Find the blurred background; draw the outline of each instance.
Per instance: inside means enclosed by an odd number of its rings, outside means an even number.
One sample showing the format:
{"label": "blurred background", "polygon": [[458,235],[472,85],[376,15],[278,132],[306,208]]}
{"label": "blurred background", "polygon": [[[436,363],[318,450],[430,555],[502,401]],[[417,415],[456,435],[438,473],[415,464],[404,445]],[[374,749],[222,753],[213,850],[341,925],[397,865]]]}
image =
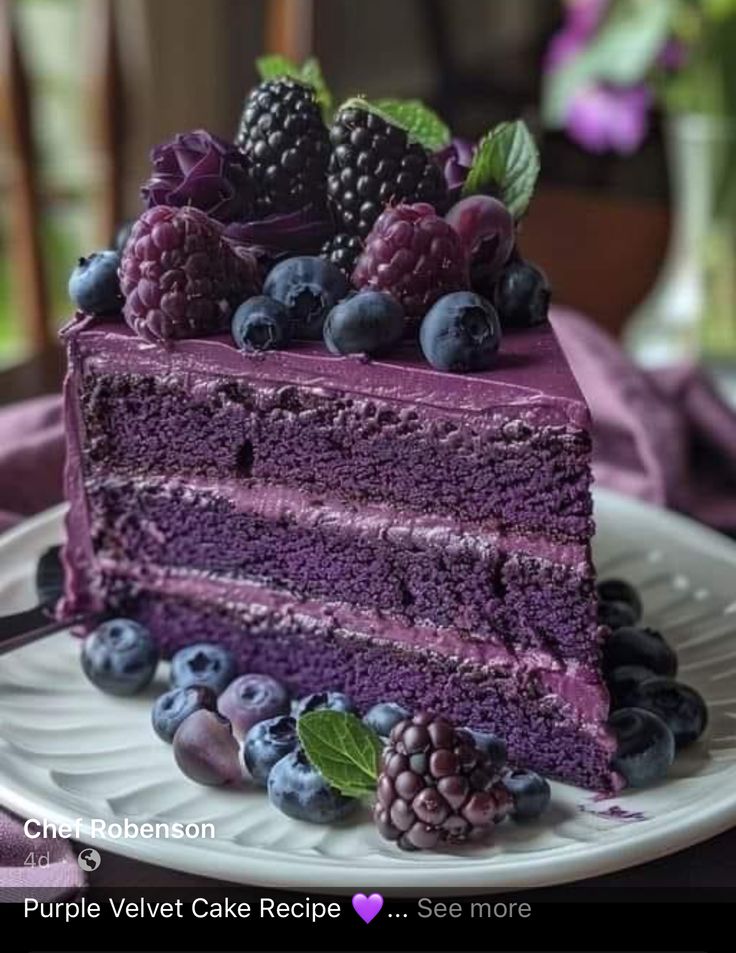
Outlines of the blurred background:
{"label": "blurred background", "polygon": [[[693,354],[728,362],[735,351],[734,216],[719,230],[721,251],[701,255],[704,237],[717,231],[713,155],[726,155],[732,113],[724,92],[736,67],[733,0],[292,0],[0,0],[0,367],[46,353],[69,307],[65,281],[79,254],[110,243],[117,223],[139,213],[139,187],[147,176],[149,147],[196,126],[233,138],[246,90],[256,81],[253,59],[263,51],[282,52],[298,61],[316,54],[338,102],[351,93],[421,98],[438,110],[456,134],[476,139],[498,120],[523,116],[542,146],[542,185],[523,224],[522,250],[550,273],[556,302],[575,307],[627,342],[643,362],[655,363]],[[715,333],[704,317],[713,296],[719,301]]]}

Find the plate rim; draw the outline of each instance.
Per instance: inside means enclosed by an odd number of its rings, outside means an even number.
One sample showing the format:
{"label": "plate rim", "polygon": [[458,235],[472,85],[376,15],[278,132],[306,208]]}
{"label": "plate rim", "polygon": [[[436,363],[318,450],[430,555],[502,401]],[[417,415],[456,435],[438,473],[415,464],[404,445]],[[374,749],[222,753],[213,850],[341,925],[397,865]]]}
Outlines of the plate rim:
{"label": "plate rim", "polygon": [[[88,825],[82,822],[79,841],[152,865],[227,882],[283,889],[315,889],[344,896],[357,888],[381,889],[388,895],[411,895],[419,891],[440,895],[484,893],[578,882],[646,863],[679,852],[736,826],[736,790],[698,811],[684,825],[679,811],[647,832],[647,821],[636,823],[641,835],[613,844],[609,842],[577,842],[555,849],[552,856],[532,852],[526,859],[516,853],[511,868],[489,866],[485,877],[476,860],[463,866],[457,853],[443,855],[452,865],[441,862],[442,854],[427,855],[427,863],[381,867],[381,872],[366,870],[363,877],[347,860],[312,856],[302,858],[259,847],[242,847],[247,854],[241,865],[228,853],[225,870],[215,844],[196,848],[184,842],[135,838],[113,839],[104,835],[92,837]],[[736,541],[681,514],[598,486],[594,490],[595,505],[641,513],[667,531],[687,532],[691,544],[706,547],[713,556],[736,566]],[[34,795],[15,788],[6,778],[0,778],[0,804],[23,817],[41,816],[57,824],[77,817],[42,795]],[[60,525],[67,508],[63,503],[27,519],[0,536],[0,554],[30,541],[38,533]]]}

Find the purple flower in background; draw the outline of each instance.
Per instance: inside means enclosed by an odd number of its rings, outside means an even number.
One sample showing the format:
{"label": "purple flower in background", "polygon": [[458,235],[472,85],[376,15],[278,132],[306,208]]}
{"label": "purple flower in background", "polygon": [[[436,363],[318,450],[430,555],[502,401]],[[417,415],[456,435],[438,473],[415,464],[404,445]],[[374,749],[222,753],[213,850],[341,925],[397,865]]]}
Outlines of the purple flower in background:
{"label": "purple flower in background", "polygon": [[552,38],[548,47],[545,59],[545,69],[549,72],[560,67],[586,47],[595,34],[607,10],[610,0],[571,0],[566,5],[566,19],[564,25]]}
{"label": "purple flower in background", "polygon": [[463,138],[455,137],[447,146],[433,155],[433,159],[443,170],[448,189],[449,199],[453,203],[460,197],[460,193],[464,184],[473,161],[476,149],[475,144]]}
{"label": "purple flower in background", "polygon": [[176,135],[172,141],[155,147],[150,154],[154,169],[150,179],[142,188],[141,193],[148,208],[159,205],[177,207],[192,206],[203,211],[213,218],[224,223],[247,217],[250,203],[247,179],[247,161],[244,155],[232,144],[203,130],[196,130],[188,133]]}
{"label": "purple flower in background", "polygon": [[595,84],[587,87],[578,92],[571,103],[566,122],[567,132],[573,140],[590,152],[601,153],[611,150],[624,154],[631,154],[640,147],[647,133],[648,125],[648,113],[652,98],[649,89],[643,85],[630,88],[614,87]]}

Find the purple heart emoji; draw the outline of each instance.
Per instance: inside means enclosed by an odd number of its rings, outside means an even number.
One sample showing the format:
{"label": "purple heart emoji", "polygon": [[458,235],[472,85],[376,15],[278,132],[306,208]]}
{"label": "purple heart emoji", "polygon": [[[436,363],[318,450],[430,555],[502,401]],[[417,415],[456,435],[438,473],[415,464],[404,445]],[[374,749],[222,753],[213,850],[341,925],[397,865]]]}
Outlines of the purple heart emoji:
{"label": "purple heart emoji", "polygon": [[367,925],[375,918],[382,908],[384,901],[383,897],[377,893],[372,893],[369,897],[362,893],[356,893],[352,898],[352,904],[355,911]]}

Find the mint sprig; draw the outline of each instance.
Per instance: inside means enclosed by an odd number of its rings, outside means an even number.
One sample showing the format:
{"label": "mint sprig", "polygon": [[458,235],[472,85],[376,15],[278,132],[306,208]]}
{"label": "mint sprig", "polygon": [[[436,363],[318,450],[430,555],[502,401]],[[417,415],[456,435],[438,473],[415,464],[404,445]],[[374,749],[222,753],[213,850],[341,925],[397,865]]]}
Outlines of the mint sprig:
{"label": "mint sprig", "polygon": [[372,794],[375,790],[379,772],[379,760],[382,748],[378,735],[353,714],[329,710],[319,710],[305,714],[299,718],[297,725],[298,737],[308,759],[330,785],[336,788],[344,795],[352,797],[361,797]]}
{"label": "mint sprig", "polygon": [[539,151],[529,129],[522,120],[500,123],[481,139],[472,165],[463,188],[463,197],[493,192],[498,194],[515,219],[519,220],[527,210],[534,192],[540,169]]}
{"label": "mint sprig", "polygon": [[451,134],[448,127],[436,113],[418,99],[395,99],[385,98],[371,101],[363,97],[353,97],[345,102],[339,110],[354,108],[361,109],[377,115],[385,121],[404,130],[410,141],[418,143],[431,152],[439,150],[450,142]]}
{"label": "mint sprig", "polygon": [[276,54],[259,57],[256,61],[256,67],[261,79],[266,80],[284,77],[289,77],[313,88],[326,122],[330,120],[332,111],[333,101],[332,96],[323,76],[319,62],[316,58],[312,57],[308,59],[300,66],[284,56]]}

